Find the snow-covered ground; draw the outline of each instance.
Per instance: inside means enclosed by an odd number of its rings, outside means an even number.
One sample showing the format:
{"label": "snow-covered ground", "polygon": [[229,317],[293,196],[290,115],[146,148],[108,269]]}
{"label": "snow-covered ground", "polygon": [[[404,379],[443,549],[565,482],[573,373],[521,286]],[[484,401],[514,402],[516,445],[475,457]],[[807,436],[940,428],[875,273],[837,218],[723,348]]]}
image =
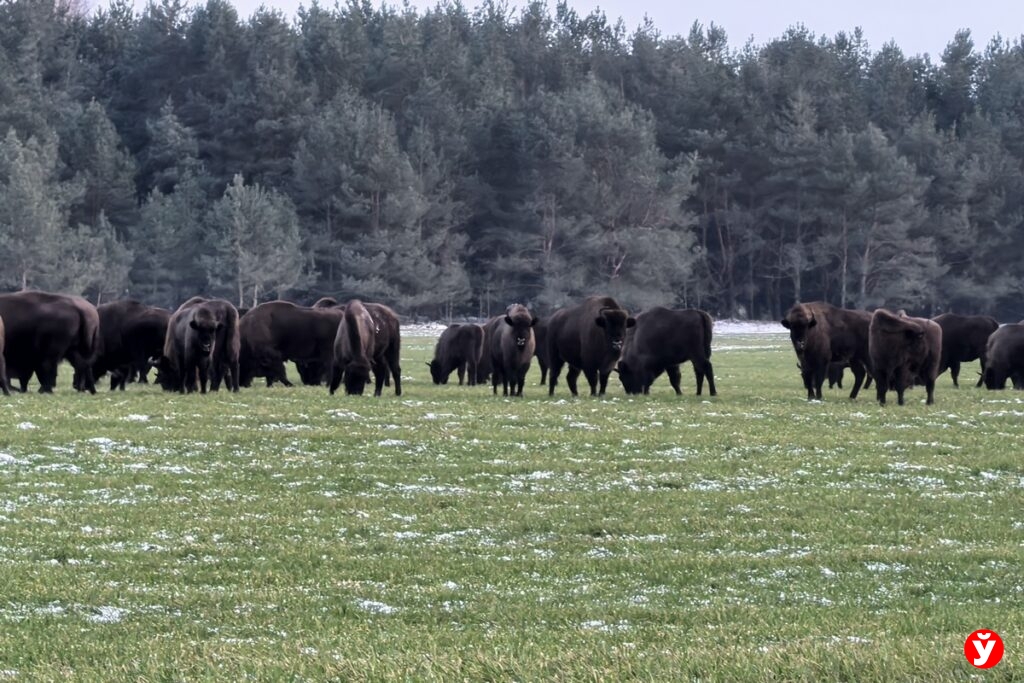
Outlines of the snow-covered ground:
{"label": "snow-covered ground", "polygon": [[[776,321],[748,321],[727,319],[715,321],[713,330],[714,336],[785,334],[786,330]],[[438,337],[448,325],[442,322],[432,322],[430,323],[417,323],[403,324],[401,330],[403,335],[413,337]]]}

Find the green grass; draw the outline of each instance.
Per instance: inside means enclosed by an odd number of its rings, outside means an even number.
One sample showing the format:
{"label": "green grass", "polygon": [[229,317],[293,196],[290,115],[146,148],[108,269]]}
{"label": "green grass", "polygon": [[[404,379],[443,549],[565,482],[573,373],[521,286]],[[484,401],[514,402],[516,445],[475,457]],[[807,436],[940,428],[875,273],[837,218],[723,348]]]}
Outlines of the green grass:
{"label": "green grass", "polygon": [[[832,390],[822,404],[807,402],[785,337],[720,337],[714,359],[720,396],[696,398],[689,368],[685,368],[685,396],[674,396],[663,377],[650,397],[626,398],[616,382],[608,399],[570,398],[563,384],[551,401],[533,369],[524,399],[493,398],[486,388],[432,387],[425,366],[432,340],[405,340],[405,397],[329,397],[325,389],[260,387],[233,394],[176,396],[133,385],[124,394],[74,395],[65,367],[57,395],[0,399],[0,680],[357,680],[378,679],[908,680],[1011,679],[1023,648],[1024,402],[1017,393],[953,388],[947,374],[940,379],[936,406],[924,406],[922,389],[908,393],[908,406],[878,407],[869,391],[854,403]],[[1003,662],[986,673],[969,666],[962,651],[968,633],[994,628],[1007,644]]]}

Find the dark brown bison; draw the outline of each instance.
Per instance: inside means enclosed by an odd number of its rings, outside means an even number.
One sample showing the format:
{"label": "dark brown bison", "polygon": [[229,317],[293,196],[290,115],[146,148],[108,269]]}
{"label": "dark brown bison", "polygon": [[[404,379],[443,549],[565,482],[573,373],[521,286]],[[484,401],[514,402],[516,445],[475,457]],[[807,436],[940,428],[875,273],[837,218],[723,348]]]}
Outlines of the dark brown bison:
{"label": "dark brown bison", "polygon": [[822,399],[822,388],[831,363],[841,363],[850,367],[855,380],[850,399],[856,398],[861,388],[870,363],[868,344],[868,330],[872,316],[868,312],[839,308],[823,302],[796,303],[780,322],[789,332],[809,400]]}
{"label": "dark brown bison", "polygon": [[572,394],[577,395],[577,379],[582,372],[589,383],[592,395],[605,393],[608,379],[621,353],[625,340],[627,328],[634,326],[636,322],[612,297],[590,296],[577,306],[561,309],[551,316],[548,323],[549,395],[553,395],[564,364],[570,366],[565,380]]}
{"label": "dark brown bison", "polygon": [[[301,380],[304,385],[311,386],[315,386],[320,385],[329,380],[328,374],[330,370],[330,363],[325,364],[314,361],[301,361],[296,363],[296,367]],[[318,309],[336,309],[341,313],[345,307],[332,297],[322,297],[312,304],[311,308]]]}
{"label": "dark brown bison", "polygon": [[370,374],[373,369],[376,344],[376,323],[359,299],[348,302],[337,329],[333,347],[333,360],[329,390],[332,396],[344,378],[346,395],[361,395],[370,380]]}
{"label": "dark brown bison", "polygon": [[82,298],[39,292],[20,292],[0,295],[0,316],[5,322],[5,360],[9,376],[18,378],[23,393],[34,373],[40,382],[40,393],[51,393],[56,386],[58,365],[66,358],[81,377],[78,387],[96,393],[91,368],[99,340],[99,317],[95,307]]}
{"label": "dark brown bison", "polygon": [[7,375],[5,358],[4,355],[5,333],[3,319],[0,317],[0,391],[6,396],[10,395],[9,383]]}
{"label": "dark brown bison", "polygon": [[165,390],[183,392],[195,390],[197,375],[201,383],[200,387],[205,394],[205,385],[202,381],[203,373],[208,377],[211,391],[217,391],[222,380],[226,380],[229,390],[238,392],[240,378],[239,363],[240,346],[238,310],[227,301],[220,299],[209,300],[201,297],[193,297],[182,304],[172,316],[169,324],[158,372],[158,381]]}
{"label": "dark brown bison", "polygon": [[540,385],[545,386],[547,382],[547,377],[550,364],[547,340],[548,332],[548,319],[544,318],[540,318],[534,327],[535,347],[535,353],[541,373]]}
{"label": "dark brown bison", "polygon": [[1005,388],[1008,378],[1015,389],[1024,389],[1024,321],[1020,322],[1001,326],[988,337],[985,354],[986,366],[983,378],[984,384],[988,390],[1000,390]]}
{"label": "dark brown bison", "polygon": [[[345,314],[338,328],[334,346],[334,357],[330,373],[329,387],[332,394],[344,380],[347,394],[361,394],[372,370],[375,382],[375,396],[380,396],[386,379],[390,378],[394,381],[396,397],[401,395],[400,340],[400,329],[398,317],[393,310],[382,304],[369,303],[365,304],[355,300],[344,305]],[[368,358],[368,367],[363,361]]]}
{"label": "dark brown bison", "polygon": [[927,404],[934,404],[934,388],[941,358],[942,330],[936,323],[925,318],[910,317],[902,312],[894,313],[885,309],[878,309],[873,313],[869,329],[869,342],[871,366],[876,386],[877,400],[885,406],[887,390],[896,390],[899,405],[904,405],[904,391],[918,383],[924,384],[927,392]]}
{"label": "dark brown bison", "polygon": [[510,387],[512,396],[522,396],[525,381],[535,349],[533,329],[537,321],[525,306],[517,303],[508,308],[505,315],[498,318],[494,327],[489,349],[492,368],[491,380],[493,393],[497,394],[497,387],[500,381],[503,387],[503,396],[509,396]]}
{"label": "dark brown bison", "polygon": [[402,396],[401,382],[400,351],[401,347],[400,324],[397,314],[389,307],[382,304],[370,303],[364,305],[376,324],[376,341],[375,358],[379,360],[374,368],[374,374],[376,383],[375,395],[381,395],[383,387],[393,382],[396,396]]}
{"label": "dark brown bison", "polygon": [[285,361],[316,363],[322,367],[330,366],[335,338],[343,313],[337,308],[308,308],[284,301],[273,301],[256,306],[240,319],[239,326],[241,343],[239,361],[241,386],[250,386],[254,377],[265,377],[269,387],[275,380],[291,387],[285,372]]}
{"label": "dark brown bison", "polygon": [[110,389],[124,389],[131,376],[136,373],[141,382],[145,383],[151,360],[161,355],[171,314],[169,310],[149,306],[134,300],[120,300],[97,307],[100,323],[100,344],[93,366],[94,377],[98,379],[107,373],[111,375]]}
{"label": "dark brown bison", "polygon": [[484,352],[484,328],[477,324],[451,324],[443,331],[435,347],[434,358],[428,363],[433,383],[437,385],[447,384],[451,373],[456,370],[460,387],[468,375],[468,384],[472,386],[476,385],[480,360]]}
{"label": "dark brown bison", "polygon": [[989,336],[999,328],[999,324],[993,317],[976,315],[968,316],[946,313],[931,319],[942,328],[942,356],[940,364],[939,375],[949,369],[954,385],[958,387],[958,379],[961,363],[970,362],[976,359],[980,360],[981,374],[975,386],[982,386],[986,362],[986,347]]}
{"label": "dark brown bison", "polygon": [[648,394],[654,380],[665,371],[676,394],[681,394],[680,381],[680,365],[689,360],[692,364],[696,380],[697,396],[702,394],[705,377],[708,382],[710,395],[717,395],[711,362],[712,318],[706,312],[694,309],[674,310],[662,307],[655,307],[636,317],[636,325],[628,333],[625,347],[616,369],[627,394]]}

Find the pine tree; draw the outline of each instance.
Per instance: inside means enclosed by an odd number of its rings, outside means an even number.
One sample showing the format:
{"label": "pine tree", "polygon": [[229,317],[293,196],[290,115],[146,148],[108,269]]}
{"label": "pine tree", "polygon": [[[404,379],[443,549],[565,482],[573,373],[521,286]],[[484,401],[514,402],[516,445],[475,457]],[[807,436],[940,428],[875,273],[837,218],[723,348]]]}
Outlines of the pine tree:
{"label": "pine tree", "polygon": [[258,184],[246,186],[242,176],[237,173],[221,199],[214,205],[208,223],[215,236],[215,253],[206,260],[211,286],[226,288],[235,295],[239,306],[254,306],[273,292],[279,299],[290,289],[304,282],[308,274],[303,269],[307,264],[301,249],[297,216],[290,200],[272,190],[268,191]]}

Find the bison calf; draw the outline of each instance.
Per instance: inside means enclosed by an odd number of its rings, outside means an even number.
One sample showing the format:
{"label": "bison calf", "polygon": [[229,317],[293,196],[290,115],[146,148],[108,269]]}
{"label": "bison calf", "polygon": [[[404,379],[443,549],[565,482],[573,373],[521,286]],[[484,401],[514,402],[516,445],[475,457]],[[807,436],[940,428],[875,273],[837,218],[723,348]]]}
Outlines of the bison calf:
{"label": "bison calf", "polygon": [[433,383],[437,385],[447,384],[451,373],[456,370],[460,386],[463,385],[468,369],[468,384],[474,387],[477,383],[480,361],[484,351],[484,328],[477,324],[453,324],[443,331],[437,343],[433,360],[428,363]]}
{"label": "bison calf", "polygon": [[927,393],[927,404],[934,404],[934,389],[941,357],[942,331],[938,324],[928,319],[909,317],[902,313],[897,314],[884,309],[878,309],[873,314],[870,325],[869,338],[871,366],[876,386],[876,395],[880,404],[885,405],[887,391],[896,390],[899,405],[904,405],[904,391],[918,383],[924,383]]}

